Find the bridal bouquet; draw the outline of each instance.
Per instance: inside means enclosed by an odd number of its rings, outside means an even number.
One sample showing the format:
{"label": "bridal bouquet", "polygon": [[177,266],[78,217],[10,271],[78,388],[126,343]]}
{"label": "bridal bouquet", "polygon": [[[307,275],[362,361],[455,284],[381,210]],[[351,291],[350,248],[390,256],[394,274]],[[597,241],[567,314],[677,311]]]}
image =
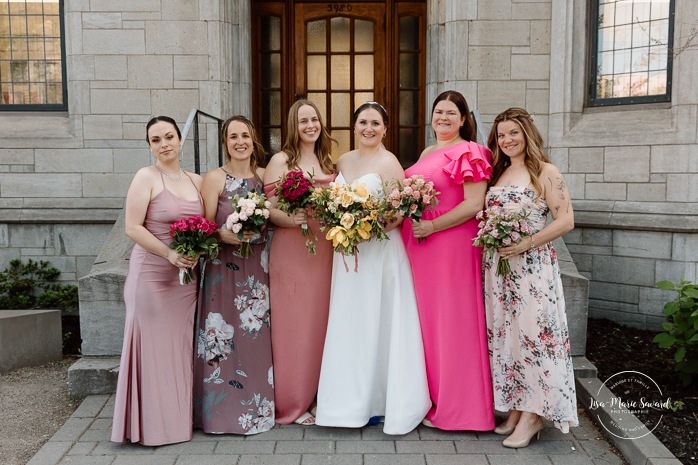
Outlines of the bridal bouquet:
{"label": "bridal bouquet", "polygon": [[[213,236],[218,226],[215,222],[208,220],[201,216],[193,216],[173,222],[170,228],[170,234],[173,238],[171,245],[178,253],[191,257],[195,257],[200,254],[204,254],[211,260],[215,259],[218,254],[218,242]],[[194,280],[193,267],[185,270],[180,270],[179,276],[180,284],[188,284]]]}
{"label": "bridal bouquet", "polygon": [[[389,194],[384,198],[385,207],[388,212],[388,220],[393,221],[399,217],[409,219],[420,220],[424,211],[435,206],[438,202],[437,196],[441,192],[435,191],[433,181],[426,182],[422,175],[413,175],[400,181],[396,179],[386,183],[386,191]],[[418,244],[425,240],[428,238],[418,238]]]}
{"label": "bridal bouquet", "polygon": [[[237,238],[243,240],[245,231],[249,231],[257,234],[261,234],[264,225],[270,214],[269,209],[271,205],[264,195],[260,194],[255,191],[251,191],[244,197],[236,195],[232,198],[233,212],[228,216],[226,222],[226,228],[237,234]],[[253,254],[250,242],[241,242],[239,253],[242,258],[247,258]]]}
{"label": "bridal bouquet", "polygon": [[[279,181],[276,185],[277,201],[277,207],[282,211],[288,214],[292,214],[299,210],[304,209],[310,202],[311,197],[314,190],[314,184],[304,176],[302,171],[290,171],[281,177]],[[306,238],[314,233],[307,224],[302,224],[302,235]],[[315,254],[315,243],[309,238],[306,242],[306,246],[311,254]]]}
{"label": "bridal bouquet", "polygon": [[[332,182],[326,189],[316,188],[311,196],[311,200],[314,206],[313,216],[319,219],[323,225],[322,230],[327,230],[326,239],[331,240],[335,251],[344,255],[354,255],[358,252],[357,246],[361,241],[365,241],[375,238],[380,240],[389,238],[384,230],[385,223],[384,210],[379,200],[371,194],[366,186],[356,181],[350,185]],[[355,271],[358,271],[358,258],[355,258]]]}
{"label": "bridal bouquet", "polygon": [[[478,234],[473,240],[473,245],[484,247],[487,258],[491,258],[499,247],[508,246],[516,243],[524,237],[534,234],[532,228],[526,221],[528,214],[526,210],[514,211],[498,205],[493,205],[478,213],[475,217],[480,221]],[[505,276],[511,273],[510,265],[507,258],[500,256],[498,262],[496,272],[496,276]]]}

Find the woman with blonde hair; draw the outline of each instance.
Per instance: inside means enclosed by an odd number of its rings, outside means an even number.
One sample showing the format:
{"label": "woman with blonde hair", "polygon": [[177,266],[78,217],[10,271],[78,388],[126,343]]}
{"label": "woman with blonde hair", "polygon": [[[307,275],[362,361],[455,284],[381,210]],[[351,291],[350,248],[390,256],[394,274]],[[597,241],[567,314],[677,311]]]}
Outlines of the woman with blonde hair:
{"label": "woman with blonde hair", "polygon": [[[484,291],[495,409],[509,414],[506,420],[495,428],[495,433],[509,436],[503,442],[504,447],[524,448],[544,427],[543,418],[550,420],[565,434],[570,426],[578,426],[574,378],[561,277],[556,254],[551,242],[574,228],[574,218],[570,196],[564,179],[558,168],[550,163],[543,149],[543,139],[530,114],[521,108],[511,108],[496,116],[487,142],[493,153],[493,175],[486,197],[486,207],[501,207],[508,212],[517,212],[535,232],[510,245],[499,248],[492,257],[484,261]],[[508,261],[512,272],[502,276],[497,275],[497,264],[501,256]],[[547,223],[548,211],[553,215],[553,222]]]}
{"label": "woman with blonde hair", "polygon": [[[315,245],[315,254],[309,254],[305,241],[315,238],[303,236],[301,227],[307,225],[314,234],[319,235],[321,226],[304,210],[288,213],[272,207],[271,215],[274,231],[270,254],[271,305],[274,310],[274,327],[272,333],[276,404],[276,422],[283,424],[294,422],[303,425],[314,425],[313,406],[317,390],[328,316],[333,253],[332,244],[321,236]],[[331,158],[332,138],[323,123],[318,107],[310,100],[299,100],[292,105],[288,115],[286,140],[282,150],[271,158],[264,177],[265,191],[273,206],[277,205],[276,187],[281,177],[292,171],[300,171],[318,187],[326,187],[336,177]]]}

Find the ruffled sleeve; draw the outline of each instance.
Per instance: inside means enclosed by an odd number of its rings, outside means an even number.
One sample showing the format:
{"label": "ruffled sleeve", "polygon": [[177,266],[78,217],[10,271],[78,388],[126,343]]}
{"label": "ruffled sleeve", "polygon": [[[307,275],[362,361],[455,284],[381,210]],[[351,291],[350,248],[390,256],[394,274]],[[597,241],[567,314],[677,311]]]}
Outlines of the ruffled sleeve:
{"label": "ruffled sleeve", "polygon": [[473,142],[466,141],[447,148],[444,152],[445,157],[450,161],[443,167],[444,172],[448,174],[453,181],[458,184],[462,184],[465,182],[474,182],[489,181],[492,175],[491,156],[491,151],[486,147]]}

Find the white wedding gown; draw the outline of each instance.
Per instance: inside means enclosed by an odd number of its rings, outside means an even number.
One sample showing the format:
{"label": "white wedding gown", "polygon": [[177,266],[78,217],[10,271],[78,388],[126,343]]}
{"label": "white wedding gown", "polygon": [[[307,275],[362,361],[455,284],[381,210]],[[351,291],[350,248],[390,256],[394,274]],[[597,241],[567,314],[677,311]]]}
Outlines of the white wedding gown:
{"label": "white wedding gown", "polygon": [[[345,257],[349,270],[347,271],[341,254],[334,253],[329,318],[320,374],[316,423],[323,426],[344,427],[360,427],[366,425],[371,417],[384,416],[384,433],[389,434],[407,434],[419,424],[431,406],[426,376],[422,338],[410,267],[398,227],[388,232],[389,240],[363,242],[358,247],[358,272],[354,272],[354,257]],[[368,187],[375,196],[382,187],[382,179],[376,172],[360,176],[359,181]],[[336,183],[347,183],[340,171]]]}

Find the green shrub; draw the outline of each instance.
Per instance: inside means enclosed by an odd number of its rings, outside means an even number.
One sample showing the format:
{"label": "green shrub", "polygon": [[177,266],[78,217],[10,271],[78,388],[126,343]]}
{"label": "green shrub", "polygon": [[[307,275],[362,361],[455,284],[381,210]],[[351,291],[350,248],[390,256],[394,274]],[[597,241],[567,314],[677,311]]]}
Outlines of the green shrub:
{"label": "green shrub", "polygon": [[676,363],[675,369],[678,373],[679,378],[684,385],[689,385],[698,371],[698,285],[681,279],[680,285],[675,284],[669,281],[660,281],[655,285],[660,289],[677,291],[678,295],[676,299],[665,304],[663,311],[667,318],[668,322],[661,324],[664,331],[656,335],[653,340],[662,348],[667,349],[675,348],[674,359]]}
{"label": "green shrub", "polygon": [[57,280],[60,275],[60,270],[50,266],[49,261],[40,261],[36,262],[30,259],[25,263],[18,259],[10,260],[10,266],[0,273],[0,309],[57,308],[66,311],[73,311],[78,309],[78,286],[58,284]]}

